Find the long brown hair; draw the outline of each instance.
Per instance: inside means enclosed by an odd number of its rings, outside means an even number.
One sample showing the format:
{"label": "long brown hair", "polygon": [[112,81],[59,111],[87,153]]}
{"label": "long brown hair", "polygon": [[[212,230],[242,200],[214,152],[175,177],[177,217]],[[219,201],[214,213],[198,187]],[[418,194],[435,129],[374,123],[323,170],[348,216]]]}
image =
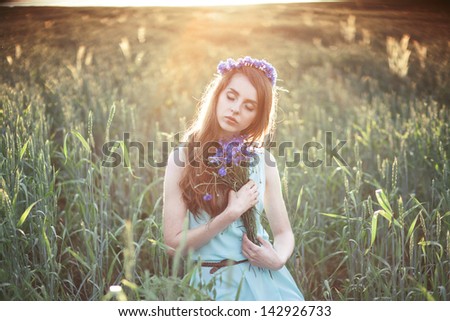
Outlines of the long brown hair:
{"label": "long brown hair", "polygon": [[[226,88],[235,74],[240,73],[246,76],[257,92],[257,113],[254,120],[241,134],[246,135],[249,142],[261,142],[265,135],[273,133],[277,100],[277,90],[261,70],[252,67],[244,66],[238,69],[231,70],[223,76],[217,75],[206,88],[199,103],[195,120],[186,133],[184,141],[188,141],[188,147],[186,153],[186,165],[179,183],[182,193],[182,197],[188,208],[195,216],[199,215],[201,210],[206,211],[211,217],[215,217],[226,208],[228,200],[227,196],[229,187],[219,185],[215,186],[215,194],[211,200],[205,201],[203,198],[206,192],[206,184],[212,181],[212,176],[205,171],[206,162],[203,157],[207,143],[217,142],[220,126],[218,122],[216,109],[220,93]],[[194,148],[194,142],[200,146]]]}

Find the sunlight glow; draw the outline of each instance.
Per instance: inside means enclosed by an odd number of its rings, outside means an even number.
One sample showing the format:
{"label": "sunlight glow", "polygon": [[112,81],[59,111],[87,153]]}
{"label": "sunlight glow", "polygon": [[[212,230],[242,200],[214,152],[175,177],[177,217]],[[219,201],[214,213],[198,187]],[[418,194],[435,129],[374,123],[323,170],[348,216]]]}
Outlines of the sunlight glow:
{"label": "sunlight glow", "polygon": [[302,0],[298,1],[284,0],[218,0],[214,1],[208,0],[184,0],[186,1],[178,0],[171,1],[157,0],[152,0],[148,1],[144,0],[82,0],[18,0],[5,3],[8,6],[62,6],[85,7],[93,6],[116,7],[146,7],[150,6],[173,7],[207,6],[228,6],[247,5],[283,3],[302,3],[325,2],[341,2],[337,0],[324,0],[314,1]]}

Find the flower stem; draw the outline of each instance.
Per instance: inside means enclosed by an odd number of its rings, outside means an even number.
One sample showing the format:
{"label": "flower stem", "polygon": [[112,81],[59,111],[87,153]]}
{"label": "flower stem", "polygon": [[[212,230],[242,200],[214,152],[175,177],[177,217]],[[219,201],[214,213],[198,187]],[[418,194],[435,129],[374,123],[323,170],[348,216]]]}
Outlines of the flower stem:
{"label": "flower stem", "polygon": [[257,245],[260,245],[260,243],[257,239],[256,220],[254,213],[254,208],[252,207],[243,214],[241,218],[245,227],[247,236],[250,241]]}

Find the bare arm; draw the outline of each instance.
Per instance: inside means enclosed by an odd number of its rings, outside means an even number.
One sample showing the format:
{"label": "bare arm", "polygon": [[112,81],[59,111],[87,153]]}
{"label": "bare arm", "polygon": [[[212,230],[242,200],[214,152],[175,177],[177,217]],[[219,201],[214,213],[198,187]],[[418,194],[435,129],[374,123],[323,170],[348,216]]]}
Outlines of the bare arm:
{"label": "bare arm", "polygon": [[[294,238],[288,216],[285,204],[282,195],[281,184],[277,167],[265,164],[266,179],[264,201],[266,214],[274,237],[274,242],[273,246],[261,237],[258,236],[261,246],[254,245],[245,235],[242,246],[243,253],[249,260],[252,265],[277,270],[283,267],[292,254],[294,246]],[[272,164],[275,164],[275,159],[270,154]]]}
{"label": "bare arm", "polygon": [[187,207],[182,198],[182,193],[179,184],[184,168],[175,162],[175,159],[185,162],[184,152],[180,149],[172,152],[169,157],[164,180],[163,211],[163,225],[164,239],[166,244],[173,249],[168,254],[174,254],[177,247],[185,253],[190,249],[198,249],[207,243],[230,224],[237,219],[249,208],[255,204],[258,196],[255,184],[250,182],[237,192],[231,191],[228,198],[229,199],[227,208],[208,223],[193,229],[186,230],[184,226],[187,215]]}
{"label": "bare arm", "polygon": [[[277,166],[271,166],[266,164],[266,182],[265,201],[264,199],[266,213],[274,238],[273,246],[281,261],[282,265],[284,265],[292,254],[294,248],[295,242],[286,207],[282,194],[280,178]],[[275,160],[271,154],[272,164],[275,164]]]}

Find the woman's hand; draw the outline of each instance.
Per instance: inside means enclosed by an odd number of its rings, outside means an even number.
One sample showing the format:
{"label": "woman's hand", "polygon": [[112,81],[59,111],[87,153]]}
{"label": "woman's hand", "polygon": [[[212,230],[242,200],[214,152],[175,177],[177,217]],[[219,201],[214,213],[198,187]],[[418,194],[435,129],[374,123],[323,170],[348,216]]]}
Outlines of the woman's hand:
{"label": "woman's hand", "polygon": [[264,239],[260,236],[256,236],[261,245],[259,246],[255,244],[249,240],[245,233],[243,237],[242,248],[242,252],[244,256],[248,259],[250,264],[257,267],[265,268],[273,270],[278,270],[282,268],[285,262],[281,260],[278,254],[269,242]]}
{"label": "woman's hand", "polygon": [[238,219],[239,217],[249,209],[257,204],[259,194],[256,183],[252,180],[249,180],[246,184],[241,187],[237,192],[230,190],[228,196],[228,203],[227,207],[228,213],[232,216],[234,220]]}

